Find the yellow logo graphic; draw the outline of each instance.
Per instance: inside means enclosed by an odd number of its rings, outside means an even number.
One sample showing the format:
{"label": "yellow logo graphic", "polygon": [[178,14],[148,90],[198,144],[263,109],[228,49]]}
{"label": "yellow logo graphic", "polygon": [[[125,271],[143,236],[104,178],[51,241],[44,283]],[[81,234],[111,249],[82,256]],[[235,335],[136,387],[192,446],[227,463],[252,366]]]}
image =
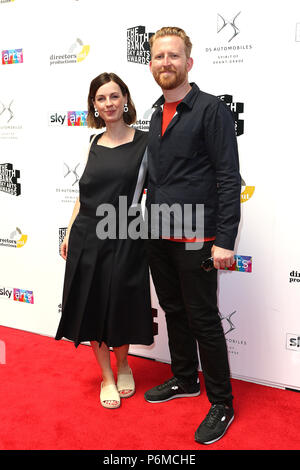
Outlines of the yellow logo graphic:
{"label": "yellow logo graphic", "polygon": [[27,241],[28,236],[24,234],[23,233],[21,237],[18,241],[17,239],[16,248],[20,248],[24,246]]}
{"label": "yellow logo graphic", "polygon": [[255,186],[245,186],[244,189],[241,194],[241,203],[246,202],[252,197],[255,189]]}
{"label": "yellow logo graphic", "polygon": [[89,45],[85,45],[81,39],[79,38],[77,38],[73,44],[71,46],[69,50],[69,53],[75,53],[77,58],[77,62],[80,62],[86,59],[87,55],[88,55],[90,50],[90,46]]}
{"label": "yellow logo graphic", "polygon": [[12,232],[10,234],[8,238],[0,238],[0,246],[3,246],[13,248],[21,248],[26,244],[28,237],[28,235],[23,234],[20,228],[16,227],[16,229]]}
{"label": "yellow logo graphic", "polygon": [[85,45],[81,48],[83,49],[77,54],[77,62],[80,62],[84,60],[87,56],[89,52],[90,48],[90,46],[89,45]]}

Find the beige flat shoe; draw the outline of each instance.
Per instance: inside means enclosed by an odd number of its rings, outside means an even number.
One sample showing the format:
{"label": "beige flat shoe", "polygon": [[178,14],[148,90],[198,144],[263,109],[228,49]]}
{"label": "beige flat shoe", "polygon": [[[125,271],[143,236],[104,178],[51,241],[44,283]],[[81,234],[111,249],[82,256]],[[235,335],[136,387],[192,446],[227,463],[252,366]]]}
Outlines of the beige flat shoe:
{"label": "beige flat shoe", "polygon": [[[132,372],[130,368],[130,372],[125,374],[123,373],[118,374],[117,383],[117,389],[119,393],[121,398],[128,398],[132,396],[135,392],[135,384]],[[128,390],[129,391],[125,393],[121,393],[126,390]]]}
{"label": "beige flat shoe", "polygon": [[[100,400],[101,404],[104,408],[115,409],[120,407],[120,396],[117,389],[115,384],[112,384],[104,386],[102,381],[101,385],[100,396]],[[113,402],[111,401],[117,402],[115,404],[111,404],[108,402]]]}

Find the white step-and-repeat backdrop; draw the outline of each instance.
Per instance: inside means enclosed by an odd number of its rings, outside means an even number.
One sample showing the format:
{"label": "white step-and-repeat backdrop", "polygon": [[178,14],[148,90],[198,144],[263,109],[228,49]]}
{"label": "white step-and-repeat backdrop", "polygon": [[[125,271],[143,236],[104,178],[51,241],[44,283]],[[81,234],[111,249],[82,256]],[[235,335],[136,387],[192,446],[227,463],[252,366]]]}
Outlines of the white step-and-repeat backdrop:
{"label": "white step-and-repeat backdrop", "polygon": [[[0,1],[0,205],[0,321],[2,325],[54,337],[58,325],[65,263],[59,255],[59,249],[78,194],[78,180],[84,167],[89,136],[94,131],[86,127],[87,98],[90,81],[104,71],[117,73],[128,84],[138,112],[137,126],[144,131],[148,129],[152,105],[161,93],[149,70],[149,36],[162,26],[176,25],[184,28],[192,40],[194,65],[189,78],[205,91],[220,96],[235,114],[243,186],[241,195],[242,217],[236,248],[237,259],[235,270],[219,272],[219,307],[228,346],[232,377],[280,387],[300,389],[300,330],[299,307],[300,300],[299,197],[299,111],[300,5],[298,1],[194,1],[185,5],[179,0],[144,4],[139,1],[106,3],[96,0]],[[155,343],[152,347],[131,346],[130,353],[168,362],[169,356],[165,320],[152,286],[154,325],[156,329]]]}

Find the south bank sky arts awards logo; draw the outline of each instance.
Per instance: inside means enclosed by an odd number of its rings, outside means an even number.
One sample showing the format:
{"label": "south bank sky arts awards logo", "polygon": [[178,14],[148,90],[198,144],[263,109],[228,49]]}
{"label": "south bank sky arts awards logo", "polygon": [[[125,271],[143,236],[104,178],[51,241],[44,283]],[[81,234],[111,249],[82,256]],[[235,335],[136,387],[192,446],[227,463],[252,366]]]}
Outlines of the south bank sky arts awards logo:
{"label": "south bank sky arts awards logo", "polygon": [[[244,134],[244,120],[240,118],[240,114],[244,113],[244,103],[240,102],[233,102],[233,95],[224,94],[222,95],[218,95],[218,99],[219,98],[228,106],[232,113],[234,118],[235,124],[235,128],[236,136],[238,137]],[[247,202],[253,195],[256,186],[251,186],[247,185],[244,179],[242,177],[242,186],[241,199],[241,203]]]}
{"label": "south bank sky arts awards logo", "polygon": [[151,32],[146,32],[146,26],[136,26],[127,29],[127,61],[129,62],[146,65],[149,64],[151,58],[150,51],[150,46],[149,41],[151,37],[155,34]]}
{"label": "south bank sky arts awards logo", "polygon": [[84,61],[88,55],[90,50],[90,45],[85,45],[81,39],[77,38],[73,44],[69,48],[67,52],[51,54],[50,59],[50,65],[54,65],[75,64]]}
{"label": "south bank sky arts awards logo", "polygon": [[21,193],[21,185],[18,180],[20,177],[20,170],[14,169],[13,164],[9,163],[4,163],[0,165],[0,191],[7,193],[14,196],[19,196]]}
{"label": "south bank sky arts awards logo", "polygon": [[253,48],[253,45],[244,41],[243,28],[241,25],[242,11],[235,12],[217,12],[215,20],[216,24],[215,43],[205,47],[205,52],[212,64],[217,65],[228,64],[232,65],[242,63],[246,60],[248,55]]}

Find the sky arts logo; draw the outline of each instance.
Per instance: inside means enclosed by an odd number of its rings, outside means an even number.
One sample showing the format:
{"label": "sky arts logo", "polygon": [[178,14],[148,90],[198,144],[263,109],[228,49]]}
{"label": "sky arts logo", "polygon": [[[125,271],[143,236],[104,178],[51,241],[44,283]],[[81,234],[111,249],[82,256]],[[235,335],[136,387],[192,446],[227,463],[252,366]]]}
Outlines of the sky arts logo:
{"label": "sky arts logo", "polygon": [[50,57],[50,65],[58,65],[74,63],[83,62],[81,61],[85,60],[90,50],[90,45],[85,45],[81,39],[77,38],[75,42],[71,45],[67,53],[59,54],[57,55],[53,53]]}
{"label": "sky arts logo", "polygon": [[76,126],[87,126],[87,111],[69,111],[65,113],[54,113],[50,114],[48,124],[50,126],[60,126],[58,127],[65,126],[73,127]]}
{"label": "sky arts logo", "polygon": [[33,291],[30,291],[22,289],[17,288],[5,287],[1,287],[0,290],[0,298],[8,300],[12,300],[25,303],[34,304],[34,300]]}
{"label": "sky arts logo", "polygon": [[27,241],[28,236],[24,234],[22,234],[22,232],[20,228],[16,227],[14,231],[10,233],[9,237],[5,238],[0,238],[0,246],[3,246],[13,248],[20,248],[24,246]]}
{"label": "sky arts logo", "polygon": [[300,335],[298,334],[292,334],[288,333],[287,335],[286,333],[286,349],[289,349],[295,351],[300,351]]}
{"label": "sky arts logo", "polygon": [[250,256],[234,255],[235,260],[234,264],[229,268],[223,268],[223,270],[227,270],[234,271],[251,273],[252,271],[252,257]]}
{"label": "sky arts logo", "polygon": [[23,63],[23,49],[13,49],[11,50],[3,50],[2,53],[2,65],[13,64]]}

